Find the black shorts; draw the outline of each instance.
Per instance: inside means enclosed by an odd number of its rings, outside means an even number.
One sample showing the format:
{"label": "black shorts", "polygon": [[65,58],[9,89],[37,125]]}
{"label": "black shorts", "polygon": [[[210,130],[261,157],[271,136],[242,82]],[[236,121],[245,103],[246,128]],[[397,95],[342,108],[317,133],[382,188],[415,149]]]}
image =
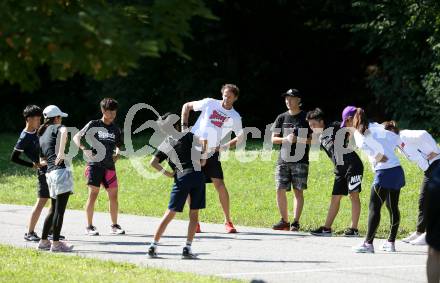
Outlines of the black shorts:
{"label": "black shorts", "polygon": [[224,179],[223,171],[222,168],[221,163],[219,159],[220,157],[219,152],[215,152],[212,156],[207,159],[206,164],[206,165],[202,167],[202,171],[205,177],[205,182],[208,183],[212,183],[212,178],[220,179]]}
{"label": "black shorts", "polygon": [[37,197],[40,198],[50,198],[50,195],[48,186],[45,173],[46,173],[47,169],[47,167],[45,167],[43,168],[38,170],[37,173],[38,178],[37,191]]}
{"label": "black shorts", "polygon": [[429,168],[424,181],[426,186],[425,197],[425,205],[426,227],[426,240],[430,247],[434,248],[435,250],[440,251],[440,185],[440,161],[437,161]]}
{"label": "black shorts", "polygon": [[350,193],[356,192],[360,192],[362,191],[361,186],[363,176],[362,173],[364,172],[350,172],[352,173],[347,173],[343,175],[338,175],[340,174],[335,175],[335,178],[333,188],[332,195],[342,195],[346,196]]}
{"label": "black shorts", "polygon": [[202,209],[206,207],[206,201],[205,180],[202,172],[198,171],[194,171],[185,175],[181,177],[175,177],[175,182],[173,185],[170,197],[168,208],[169,209],[176,212],[182,212],[186,201],[189,195],[190,197],[190,209]]}

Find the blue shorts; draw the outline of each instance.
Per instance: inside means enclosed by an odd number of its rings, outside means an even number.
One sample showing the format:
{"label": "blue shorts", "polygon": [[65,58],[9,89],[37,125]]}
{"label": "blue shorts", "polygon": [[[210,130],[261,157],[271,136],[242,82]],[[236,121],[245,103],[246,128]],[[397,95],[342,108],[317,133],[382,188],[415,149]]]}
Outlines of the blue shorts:
{"label": "blue shorts", "polygon": [[403,187],[405,186],[405,179],[404,172],[401,166],[391,168],[387,169],[376,170],[374,177],[373,186],[379,186],[383,188],[395,190],[399,190]]}
{"label": "blue shorts", "polygon": [[182,212],[186,201],[188,196],[190,196],[190,209],[194,210],[197,209],[202,209],[206,207],[205,177],[203,173],[199,171],[195,171],[180,177],[175,177],[175,182],[173,185],[170,197],[168,208],[169,209],[176,212]]}

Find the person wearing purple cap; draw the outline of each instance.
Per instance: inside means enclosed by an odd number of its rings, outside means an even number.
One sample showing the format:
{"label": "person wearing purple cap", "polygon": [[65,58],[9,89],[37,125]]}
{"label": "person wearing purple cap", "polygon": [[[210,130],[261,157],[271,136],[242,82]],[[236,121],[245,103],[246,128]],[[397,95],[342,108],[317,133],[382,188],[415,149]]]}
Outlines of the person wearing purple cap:
{"label": "person wearing purple cap", "polygon": [[[272,144],[280,144],[280,152],[276,167],[275,174],[277,193],[277,203],[279,211],[281,215],[281,220],[271,228],[275,230],[282,230],[299,231],[300,227],[299,222],[304,203],[303,191],[307,188],[307,183],[309,168],[309,155],[310,143],[308,140],[312,132],[306,120],[306,113],[301,110],[301,96],[298,90],[291,89],[281,95],[285,101],[288,110],[277,117],[272,127]],[[288,205],[286,192],[291,190],[292,186],[295,198],[294,203],[294,222],[290,225],[288,218]]]}
{"label": "person wearing purple cap", "polygon": [[348,106],[346,107],[345,107],[342,113],[342,117],[341,128],[345,127],[346,125],[346,123],[350,123],[355,115],[357,111],[357,108],[354,106]]}
{"label": "person wearing purple cap", "polygon": [[376,123],[369,123],[362,108],[356,108],[355,113],[353,105],[344,109],[343,114],[343,125],[348,128],[354,136],[356,146],[362,150],[368,157],[374,172],[374,180],[372,185],[369,208],[368,227],[365,241],[359,246],[352,248],[356,253],[374,253],[374,248],[373,243],[377,229],[380,223],[381,209],[384,202],[390,214],[390,233],[388,239],[382,246],[382,250],[388,252],[395,252],[395,242],[400,222],[399,200],[401,188],[405,186],[405,181],[404,172],[395,153],[395,149],[402,145],[402,141],[399,136],[392,132],[385,130],[383,126]]}

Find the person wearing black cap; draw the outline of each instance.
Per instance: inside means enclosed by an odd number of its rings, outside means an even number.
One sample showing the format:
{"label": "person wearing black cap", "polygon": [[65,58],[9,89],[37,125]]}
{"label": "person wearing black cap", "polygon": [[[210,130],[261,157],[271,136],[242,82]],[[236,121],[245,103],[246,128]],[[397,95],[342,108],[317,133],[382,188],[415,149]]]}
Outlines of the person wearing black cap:
{"label": "person wearing black cap", "polygon": [[[309,161],[309,151],[310,147],[307,141],[311,134],[311,131],[306,120],[306,113],[301,110],[301,96],[298,90],[294,89],[290,89],[282,95],[289,110],[277,116],[272,128],[272,144],[280,144],[280,152],[276,167],[275,174],[277,193],[277,203],[281,218],[280,222],[271,227],[275,230],[284,230],[299,231],[300,227],[299,222],[304,203],[303,190],[307,189],[307,184]],[[286,191],[290,191],[292,187],[295,195],[294,208],[294,220],[291,226],[288,219],[288,205]]]}

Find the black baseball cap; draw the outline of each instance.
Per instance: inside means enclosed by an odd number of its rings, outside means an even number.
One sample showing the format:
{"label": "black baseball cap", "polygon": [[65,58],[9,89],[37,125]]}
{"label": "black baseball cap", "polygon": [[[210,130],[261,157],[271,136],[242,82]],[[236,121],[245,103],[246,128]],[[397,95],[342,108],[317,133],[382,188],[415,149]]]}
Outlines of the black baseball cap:
{"label": "black baseball cap", "polygon": [[296,89],[290,89],[280,95],[283,97],[289,96],[292,97],[296,97],[301,98],[301,96],[300,92]]}

